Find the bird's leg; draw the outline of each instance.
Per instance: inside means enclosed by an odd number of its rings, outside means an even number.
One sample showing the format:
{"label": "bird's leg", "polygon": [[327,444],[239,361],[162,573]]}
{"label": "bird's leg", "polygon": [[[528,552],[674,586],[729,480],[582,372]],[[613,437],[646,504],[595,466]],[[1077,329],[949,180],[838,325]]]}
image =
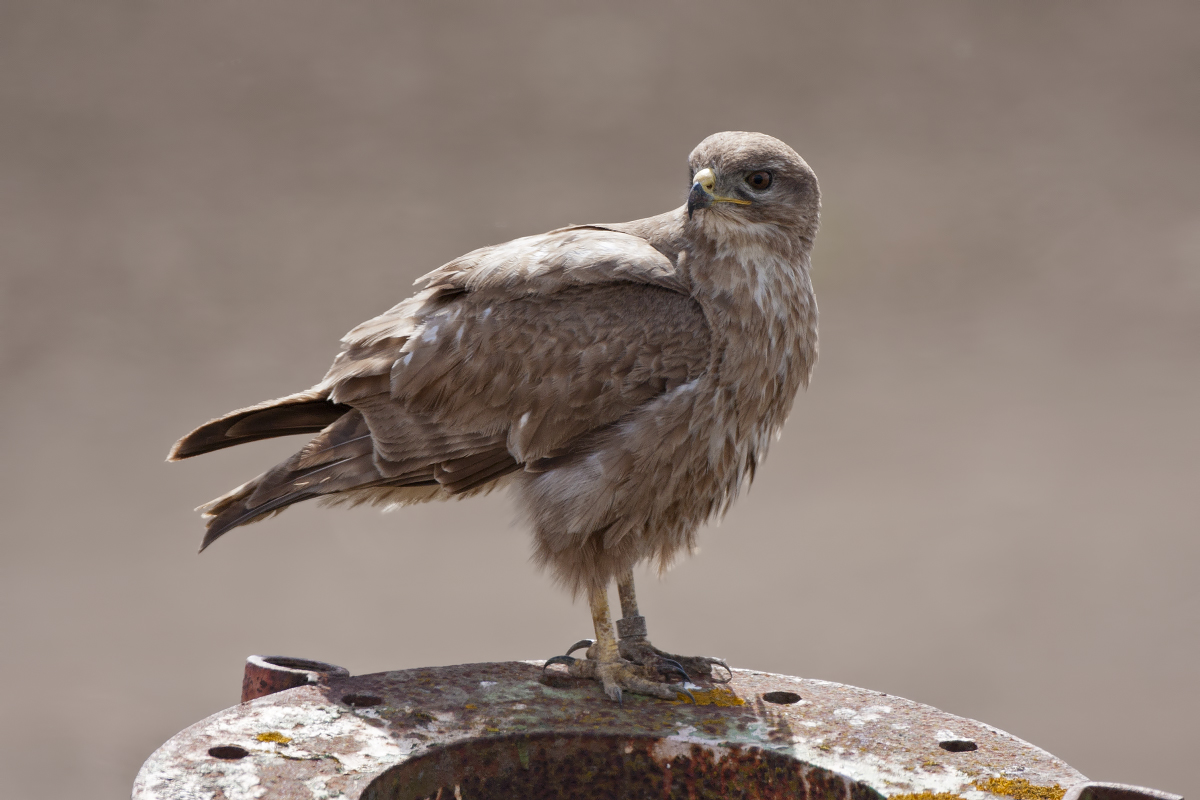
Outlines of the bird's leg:
{"label": "bird's leg", "polygon": [[610,698],[620,702],[624,691],[653,696],[667,700],[675,700],[679,694],[691,695],[687,690],[650,679],[652,670],[621,658],[617,641],[610,615],[606,588],[591,588],[589,592],[589,601],[597,640],[588,648],[588,659],[576,659],[568,655],[555,657],[546,661],[546,667],[556,663],[566,664],[570,675],[599,681]]}
{"label": "bird's leg", "polygon": [[[682,669],[691,678],[709,679],[718,682],[728,682],[733,676],[724,659],[700,656],[686,657],[663,652],[648,641],[646,621],[639,613],[632,569],[628,569],[618,578],[617,585],[623,616],[616,624],[619,640],[618,648],[621,656],[628,660],[664,673],[677,672]],[[715,666],[723,668],[728,676],[722,679],[712,673]]]}

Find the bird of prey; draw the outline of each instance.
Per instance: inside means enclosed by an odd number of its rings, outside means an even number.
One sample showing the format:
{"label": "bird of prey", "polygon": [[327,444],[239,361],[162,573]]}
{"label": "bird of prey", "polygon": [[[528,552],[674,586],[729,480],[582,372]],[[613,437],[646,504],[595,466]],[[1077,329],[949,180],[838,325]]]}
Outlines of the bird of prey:
{"label": "bird of prey", "polygon": [[[820,218],[816,174],[790,146],[762,133],[724,132],[707,137],[689,154],[690,186],[685,205],[657,216],[619,224],[576,225],[473,251],[423,276],[417,294],[350,331],[325,378],[311,389],[225,414],[177,441],[168,460],[178,460],[259,439],[306,433],[312,438],[289,459],[200,508],[208,520],[202,550],[226,532],[305,500],[393,506],[466,497],[508,486],[533,533],[534,559],[573,594],[587,593],[596,636],[546,663],[566,663],[569,674],[594,679],[618,702],[623,690],[673,700],[680,689],[671,675],[719,679],[720,658],[673,656],[652,646],[636,603],[632,568],[647,560],[664,569],[681,553],[692,550],[698,526],[722,514],[752,477],[789,413],[799,387],[806,386],[817,357],[817,309],[810,279],[810,254]],[[612,624],[606,591],[616,580],[623,618]],[[569,655],[587,645],[586,659]]]}

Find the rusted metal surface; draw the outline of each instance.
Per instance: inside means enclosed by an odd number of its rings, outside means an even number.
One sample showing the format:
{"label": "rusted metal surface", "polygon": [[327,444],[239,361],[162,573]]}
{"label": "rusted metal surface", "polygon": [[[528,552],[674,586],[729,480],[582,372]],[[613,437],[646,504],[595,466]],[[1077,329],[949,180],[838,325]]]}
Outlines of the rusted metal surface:
{"label": "rusted metal surface", "polygon": [[1148,788],[1115,783],[1089,781],[1073,786],[1065,795],[1063,800],[1184,800],[1183,796]]}
{"label": "rusted metal surface", "polygon": [[[1053,798],[1087,778],[1051,754],[993,727],[886,694],[828,682],[734,669],[731,684],[694,687],[700,705],[630,696],[618,707],[593,682],[571,679],[554,667],[544,676],[539,662],[507,662],[397,671],[328,680],[265,696],[215,714],[176,735],[146,761],[134,786],[135,800],[279,798],[392,800],[398,798],[578,797],[790,797],[863,800],[901,794],[946,793],[972,800],[998,796],[978,787],[986,783],[1045,787]],[[1095,794],[1073,800],[1134,800]]]}
{"label": "rusted metal surface", "polygon": [[326,683],[333,678],[349,678],[349,671],[342,667],[322,662],[285,656],[262,656],[252,655],[247,658],[243,677],[241,701],[246,702],[270,694],[305,685]]}

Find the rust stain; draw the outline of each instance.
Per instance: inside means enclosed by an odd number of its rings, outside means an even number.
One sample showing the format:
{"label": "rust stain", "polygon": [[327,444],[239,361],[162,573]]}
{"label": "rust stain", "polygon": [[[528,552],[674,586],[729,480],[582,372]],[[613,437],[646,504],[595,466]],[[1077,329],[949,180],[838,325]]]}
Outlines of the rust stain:
{"label": "rust stain", "polygon": [[[695,699],[695,705],[700,706],[714,705],[720,707],[746,706],[746,701],[727,688],[719,687],[707,690],[695,690],[691,693]],[[691,700],[686,695],[678,694],[675,704],[691,704]]]}
{"label": "rust stain", "polygon": [[[884,709],[880,693],[826,682],[735,669],[733,686],[702,685],[693,690],[697,701],[664,702],[630,695],[617,706],[594,683],[543,673],[539,663],[509,662],[379,673],[307,685],[237,705],[184,731],[145,763],[133,796],[139,800],[187,800],[233,786],[270,788],[271,796],[285,799],[341,795],[350,800],[410,800],[437,795],[485,800],[490,797],[612,797],[636,787],[635,796],[780,798],[796,796],[817,800],[883,800],[889,790],[914,793],[899,800],[960,800],[946,792],[971,790],[989,775],[1024,774],[1024,780],[988,781],[978,787],[1013,800],[1062,800],[1061,788],[1085,779],[1070,767],[1015,739],[905,699],[888,696]],[[938,749],[938,730],[971,730],[979,750],[949,755]],[[221,761],[209,751],[224,746],[253,750],[253,758]],[[886,716],[887,724],[854,726],[847,714]],[[763,697],[802,695],[803,703],[785,704]],[[371,708],[360,708],[349,697],[373,699]]]}

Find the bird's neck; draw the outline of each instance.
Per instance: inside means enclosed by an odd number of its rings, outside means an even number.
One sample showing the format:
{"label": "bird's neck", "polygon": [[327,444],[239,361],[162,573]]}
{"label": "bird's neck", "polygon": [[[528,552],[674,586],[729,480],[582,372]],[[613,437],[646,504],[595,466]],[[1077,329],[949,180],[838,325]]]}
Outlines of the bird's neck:
{"label": "bird's neck", "polygon": [[719,214],[707,213],[690,220],[684,207],[664,214],[612,227],[644,239],[674,262],[679,278],[704,309],[713,333],[714,367],[721,373],[721,381],[762,378],[775,388],[768,393],[786,406],[784,416],[799,386],[806,385],[817,356],[817,308],[810,278],[811,238],[773,226],[745,224]]}
{"label": "bird's neck", "polygon": [[712,399],[705,412],[713,415],[713,425],[727,434],[709,441],[709,465],[723,464],[732,471],[721,472],[731,498],[761,460],[786,419],[800,386],[806,386],[817,357],[817,306],[810,279],[811,239],[768,231],[741,231],[738,238],[723,236],[720,227],[699,230],[683,208],[663,215],[618,226],[622,231],[645,239],[674,263],[679,280],[702,307],[710,326],[712,347],[710,367],[703,380],[709,385],[701,394]]}
{"label": "bird's neck", "polygon": [[771,231],[740,231],[740,237],[693,236],[691,247],[680,251],[679,264],[685,271],[694,296],[704,309],[714,334],[713,374],[723,393],[737,409],[737,416],[749,427],[741,434],[755,439],[773,434],[784,423],[798,389],[807,384],[817,356],[817,308],[810,278],[810,249],[807,242]]}

